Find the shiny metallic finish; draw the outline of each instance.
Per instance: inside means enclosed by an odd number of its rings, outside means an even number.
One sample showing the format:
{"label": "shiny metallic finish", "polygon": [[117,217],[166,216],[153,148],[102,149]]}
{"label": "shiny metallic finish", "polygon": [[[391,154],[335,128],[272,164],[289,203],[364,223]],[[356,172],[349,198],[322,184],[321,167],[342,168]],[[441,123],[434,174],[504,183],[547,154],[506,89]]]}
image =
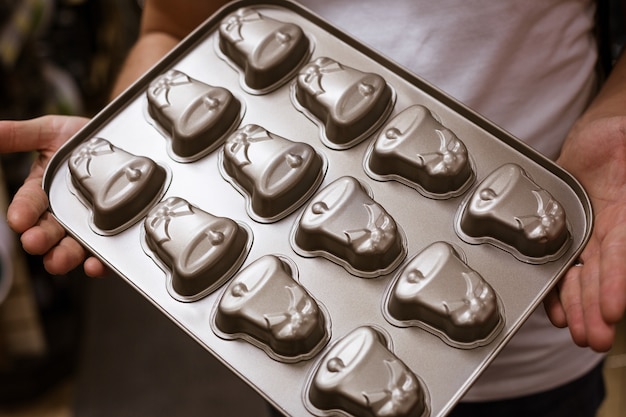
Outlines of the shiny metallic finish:
{"label": "shiny metallic finish", "polygon": [[284,362],[293,362],[310,359],[322,349],[330,338],[328,318],[324,314],[317,302],[298,282],[288,262],[275,255],[267,255],[256,260],[240,272],[225,289],[217,306],[213,323],[217,331],[227,338],[242,338],[260,346],[274,359]]}
{"label": "shiny metallic finish", "polygon": [[241,107],[241,103],[226,89],[209,85],[191,78],[181,71],[169,70],[154,81],[147,90],[146,95],[148,102],[148,111],[158,128],[163,130],[170,146],[171,154],[176,160],[185,161],[191,161],[196,160],[223,144],[224,137],[239,119]]}
{"label": "shiny metallic finish", "polygon": [[[53,215],[75,237],[213,355],[285,413],[294,416],[342,414],[346,415],[443,417],[464,394],[579,255],[590,236],[592,218],[590,200],[573,177],[501,129],[300,6],[287,0],[233,1],[209,19],[71,139],[53,158],[43,181]],[[112,198],[133,203],[118,211],[102,210]],[[92,220],[104,213],[104,226]]]}
{"label": "shiny metallic finish", "polygon": [[389,290],[386,300],[385,309],[393,323],[402,326],[420,326],[440,337],[446,342],[458,348],[471,348],[489,343],[502,328],[504,314],[498,301],[498,297],[494,290],[479,273],[466,264],[459,253],[451,244],[444,242],[435,242],[422,250],[399,271]]}
{"label": "shiny metallic finish", "polygon": [[113,145],[105,139],[94,137],[79,146],[72,154],[68,162],[72,184],[76,189],[77,197],[85,200],[91,208],[94,229],[99,233],[114,233],[126,227],[137,220],[163,192],[167,185],[166,170],[149,158],[131,154]]}
{"label": "shiny metallic finish", "polygon": [[368,193],[354,177],[346,176],[336,180],[313,197],[294,226],[294,246],[305,256],[319,255],[335,261],[357,276],[370,277],[381,275],[394,269],[404,258],[406,250],[402,234],[394,220],[383,207],[370,197]]}
{"label": "shiny metallic finish", "polygon": [[569,238],[565,211],[560,203],[546,190],[533,181],[518,164],[505,164],[490,174],[473,192],[470,198],[462,209],[458,231],[469,239],[483,239],[497,246],[510,247],[524,260],[530,262],[540,262],[557,257],[561,254]]}
{"label": "shiny metallic finish", "polygon": [[371,145],[366,162],[367,173],[376,178],[397,180],[415,188],[431,198],[447,198],[460,194],[467,189],[474,177],[467,149],[461,140],[449,129],[436,120],[431,111],[422,105],[413,105],[403,110],[383,126],[377,138]]}
{"label": "shiny metallic finish", "polygon": [[246,228],[229,218],[215,216],[191,205],[180,197],[170,197],[155,206],[148,214],[143,224],[145,231],[145,243],[159,263],[163,263],[168,274],[174,297],[192,301],[213,291],[230,278],[243,262],[247,255],[251,238]]}
{"label": "shiny metallic finish", "polygon": [[257,125],[251,124],[243,127],[232,133],[227,139],[223,147],[222,160],[223,172],[237,187],[241,189],[249,202],[250,215],[258,221],[269,222],[285,217],[299,207],[317,188],[321,182],[325,173],[325,161],[309,143],[295,142],[271,133]]}
{"label": "shiny metallic finish", "polygon": [[389,349],[383,335],[373,328],[365,326],[358,328],[338,341],[324,356],[318,364],[311,378],[308,396],[313,411],[340,410],[351,415],[381,417],[387,416],[406,417],[420,417],[428,415],[427,395],[416,375],[397,357]]}

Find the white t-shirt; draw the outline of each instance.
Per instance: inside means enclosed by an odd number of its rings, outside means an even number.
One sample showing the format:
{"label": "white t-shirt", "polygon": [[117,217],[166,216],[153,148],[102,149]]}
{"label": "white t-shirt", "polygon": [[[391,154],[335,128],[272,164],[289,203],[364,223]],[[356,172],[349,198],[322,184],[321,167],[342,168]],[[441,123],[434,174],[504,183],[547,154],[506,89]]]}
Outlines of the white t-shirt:
{"label": "white t-shirt", "polygon": [[[570,127],[584,109],[596,88],[595,67],[597,55],[593,32],[595,4],[592,0],[436,0],[357,0],[301,0],[303,4],[329,21],[415,73],[515,135],[552,159],[557,157],[562,142]],[[463,400],[474,401],[508,398],[540,392],[563,384],[583,375],[599,362],[602,356],[590,350],[577,347],[572,341],[568,329],[558,329],[551,325],[540,306],[468,392]]]}

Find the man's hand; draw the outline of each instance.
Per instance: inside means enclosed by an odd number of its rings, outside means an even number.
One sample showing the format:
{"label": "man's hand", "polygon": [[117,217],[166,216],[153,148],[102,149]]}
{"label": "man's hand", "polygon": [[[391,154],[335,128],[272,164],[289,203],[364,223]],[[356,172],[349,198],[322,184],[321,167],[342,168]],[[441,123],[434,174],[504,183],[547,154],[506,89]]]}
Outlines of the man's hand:
{"label": "man's hand", "polygon": [[579,180],[590,196],[594,210],[594,228],[589,242],[580,257],[581,264],[570,269],[545,301],[546,310],[553,324],[559,327],[568,326],[573,339],[579,346],[588,346],[597,351],[606,351],[611,348],[615,334],[615,325],[624,315],[626,307],[626,117],[606,116],[588,123],[575,126],[566,141],[560,157],[557,162]]}
{"label": "man's hand", "polygon": [[25,121],[0,121],[0,153],[37,151],[36,156],[27,178],[15,195],[7,210],[7,222],[12,229],[21,235],[21,243],[26,252],[37,255],[44,255],[44,267],[52,274],[64,274],[78,266],[84,261],[84,272],[90,276],[101,276],[107,273],[106,267],[96,258],[90,257],[79,243],[65,233],[63,228],[48,211],[48,199],[42,187],[43,174],[51,158],[58,148],[87,123],[87,119],[78,117],[58,116],[46,116]]}

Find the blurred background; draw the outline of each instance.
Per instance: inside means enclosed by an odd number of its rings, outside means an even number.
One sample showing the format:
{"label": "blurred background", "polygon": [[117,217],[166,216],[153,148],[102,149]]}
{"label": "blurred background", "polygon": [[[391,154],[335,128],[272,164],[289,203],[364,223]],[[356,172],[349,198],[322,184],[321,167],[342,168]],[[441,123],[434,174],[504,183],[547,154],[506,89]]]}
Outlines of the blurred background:
{"label": "blurred background", "polygon": [[[262,399],[121,279],[115,276],[99,279],[84,278],[80,269],[65,276],[49,276],[42,267],[41,257],[27,255],[21,249],[18,238],[7,228],[4,218],[8,201],[27,175],[33,155],[25,153],[0,156],[0,417],[182,416],[266,416],[268,411]],[[107,103],[111,86],[127,52],[137,35],[141,4],[140,0],[0,0],[0,119],[27,119],[46,114],[93,116]],[[615,347],[608,357],[605,368],[609,395],[599,417],[626,417],[626,324],[622,322]],[[607,17],[612,24],[602,33],[611,39],[605,43],[605,65],[621,51],[624,38],[617,0],[610,0],[612,10]]]}

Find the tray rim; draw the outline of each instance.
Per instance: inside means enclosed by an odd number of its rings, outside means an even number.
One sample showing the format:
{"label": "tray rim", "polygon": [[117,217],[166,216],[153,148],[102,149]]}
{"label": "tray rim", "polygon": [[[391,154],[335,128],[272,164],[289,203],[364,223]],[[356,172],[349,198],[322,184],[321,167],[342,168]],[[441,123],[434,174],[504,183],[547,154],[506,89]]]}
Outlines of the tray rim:
{"label": "tray rim", "polygon": [[[572,175],[553,161],[479,113],[460,102],[416,74],[338,28],[314,12],[291,0],[235,0],[222,7],[196,28],[175,47],[100,111],[66,142],[54,154],[44,172],[41,186],[48,197],[53,180],[57,172],[76,145],[90,136],[118,114],[126,105],[134,100],[141,94],[154,78],[181,58],[197,43],[202,41],[208,33],[212,32],[225,16],[242,7],[279,7],[298,14],[323,30],[336,37],[357,51],[365,54],[374,61],[456,113],[539,166],[562,181],[577,197],[584,216],[585,229],[581,234],[580,246],[572,248],[572,259],[576,259],[584,249],[591,236],[594,221],[591,200],[580,182]],[[275,404],[273,400],[232,365],[217,354],[174,316],[142,290],[138,284],[129,279],[105,259],[98,255],[98,251],[69,228],[56,214],[51,202],[48,209],[55,219],[65,228],[67,232],[140,293],[203,347],[210,351],[213,356],[244,380],[263,397]],[[531,314],[527,314],[511,332],[503,338],[501,343],[485,360],[488,364],[495,358]],[[552,281],[538,297],[533,309],[539,305],[544,297],[556,284],[571,265],[564,264],[553,277]],[[465,384],[441,411],[446,413],[469,388],[472,384]],[[471,377],[473,382],[483,372],[484,367]]]}

